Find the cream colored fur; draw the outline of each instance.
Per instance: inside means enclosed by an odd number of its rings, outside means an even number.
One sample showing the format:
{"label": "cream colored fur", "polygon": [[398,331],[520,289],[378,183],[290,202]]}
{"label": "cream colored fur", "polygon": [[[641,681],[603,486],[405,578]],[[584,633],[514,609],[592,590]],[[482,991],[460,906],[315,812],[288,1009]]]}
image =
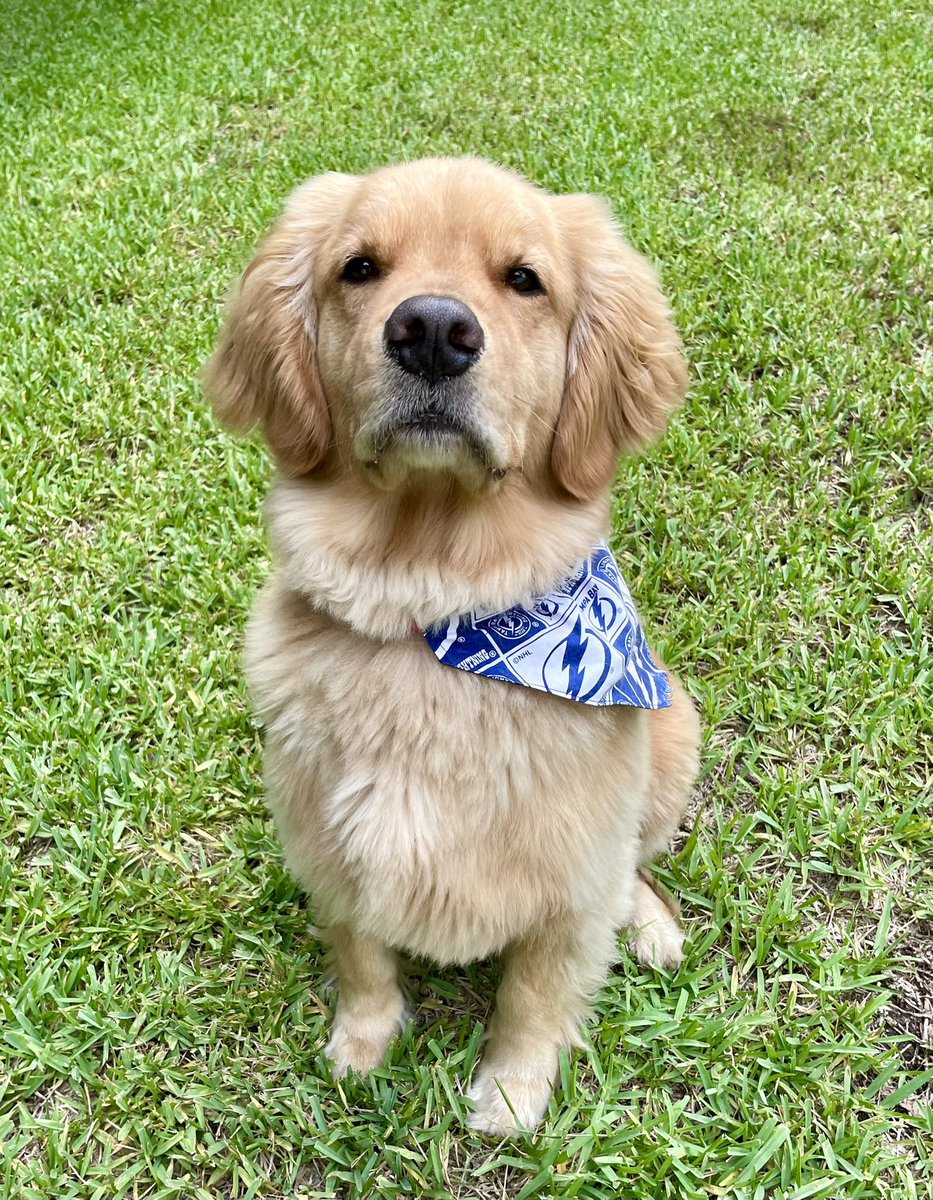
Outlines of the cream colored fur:
{"label": "cream colored fur", "polygon": [[[551,197],[506,172],[474,160],[432,160],[357,178],[327,175],[299,189],[232,300],[227,326],[206,377],[219,417],[235,429],[261,423],[282,469],[266,508],[276,566],[249,625],[246,672],[265,728],[268,794],[290,868],[312,895],[317,921],[330,930],[340,994],[328,1049],[336,1074],[377,1066],[407,1015],[395,958],[398,951],[452,964],[502,953],[505,967],[484,1055],[471,1087],[475,1128],[498,1134],[537,1124],[547,1107],[560,1049],[577,1043],[588,1004],[616,954],[617,930],[627,926],[640,959],[669,967],[680,961],[682,934],[668,903],[639,874],[640,865],[664,850],[683,813],[697,767],[698,725],[690,700],[675,681],[673,708],[653,713],[625,707],[594,708],[442,667],[414,629],[477,606],[506,607],[554,587],[608,530],[608,491],[621,449],[660,430],[682,394],[685,378],[680,348],[652,271],[621,239],[602,205],[588,197]],[[425,292],[456,296],[472,306],[488,342],[476,368],[475,406],[503,479],[458,450],[432,462],[423,449],[399,445],[376,463],[370,450],[397,370],[382,351],[381,326],[400,299]],[[544,297],[516,296],[501,284],[508,267],[531,262],[547,283]],[[384,267],[376,283],[350,286],[340,280],[340,263],[365,251]]]}

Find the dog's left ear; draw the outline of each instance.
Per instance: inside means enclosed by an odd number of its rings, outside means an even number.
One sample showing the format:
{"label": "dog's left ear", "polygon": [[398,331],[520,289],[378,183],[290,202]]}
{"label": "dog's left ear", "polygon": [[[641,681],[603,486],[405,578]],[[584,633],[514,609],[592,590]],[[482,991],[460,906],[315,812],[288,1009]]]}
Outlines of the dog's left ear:
{"label": "dog's left ear", "polygon": [[653,439],[664,432],[669,414],[681,404],[687,387],[687,371],[681,343],[653,267],[624,241],[604,201],[590,195],[554,196],[558,220],[573,254],[578,303],[568,343],[565,389],[552,448],[551,463],[556,479],[567,492],[581,500],[593,499],[612,484],[620,454]]}

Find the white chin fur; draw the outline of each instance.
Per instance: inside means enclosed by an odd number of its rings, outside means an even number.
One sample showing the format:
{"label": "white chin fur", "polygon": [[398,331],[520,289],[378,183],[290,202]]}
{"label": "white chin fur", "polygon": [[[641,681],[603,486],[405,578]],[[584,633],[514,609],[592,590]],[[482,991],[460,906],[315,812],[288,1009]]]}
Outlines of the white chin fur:
{"label": "white chin fur", "polygon": [[353,455],[364,468],[367,479],[381,490],[393,491],[414,483],[430,483],[430,477],[456,479],[465,490],[474,493],[494,489],[504,476],[506,468],[506,449],[499,436],[487,430],[484,437],[489,449],[483,459],[465,439],[454,434],[422,434],[415,431],[402,432],[382,451],[375,449],[373,432],[365,426],[354,440]]}
{"label": "white chin fur", "polygon": [[459,439],[450,439],[448,444],[427,445],[412,441],[397,444],[382,457],[363,462],[367,479],[383,491],[397,491],[404,487],[421,483],[430,485],[431,479],[455,479],[467,492],[476,493],[497,487],[502,475],[482,464]]}

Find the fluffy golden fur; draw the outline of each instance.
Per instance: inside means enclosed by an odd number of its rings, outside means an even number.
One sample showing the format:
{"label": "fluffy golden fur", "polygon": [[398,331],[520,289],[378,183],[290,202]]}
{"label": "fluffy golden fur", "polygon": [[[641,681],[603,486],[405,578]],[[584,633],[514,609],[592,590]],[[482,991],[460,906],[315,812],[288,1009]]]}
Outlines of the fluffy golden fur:
{"label": "fluffy golden fur", "polygon": [[[377,1066],[406,1016],[396,957],[400,951],[450,964],[502,953],[505,968],[484,1054],[471,1087],[474,1127],[496,1133],[536,1125],[546,1109],[561,1048],[576,1043],[588,1001],[617,953],[617,930],[626,926],[639,959],[670,966],[680,961],[682,938],[675,916],[638,868],[665,849],[683,813],[696,772],[699,734],[693,705],[675,680],[672,708],[649,712],[627,707],[596,708],[443,667],[414,630],[475,607],[503,608],[554,588],[608,531],[608,496],[620,453],[661,432],[686,387],[681,347],[652,268],[623,241],[603,202],[585,195],[555,197],[486,162],[468,159],[413,162],[362,177],[328,174],[300,186],[238,285],[205,379],[218,419],[237,431],[260,424],[280,469],[266,509],[276,565],[253,615],[247,638],[247,674],[265,727],[268,794],[290,868],[311,893],[319,922],[329,927],[340,994],[328,1048],[336,1074]],[[403,300],[418,295],[453,297],[470,307],[486,336],[481,356],[459,381],[412,380],[386,352],[385,321]],[[427,434],[410,415],[451,395],[469,422],[469,436]],[[544,288],[521,295],[506,282],[516,266],[534,268]],[[363,255],[379,268],[364,282],[344,279],[345,264]]]}

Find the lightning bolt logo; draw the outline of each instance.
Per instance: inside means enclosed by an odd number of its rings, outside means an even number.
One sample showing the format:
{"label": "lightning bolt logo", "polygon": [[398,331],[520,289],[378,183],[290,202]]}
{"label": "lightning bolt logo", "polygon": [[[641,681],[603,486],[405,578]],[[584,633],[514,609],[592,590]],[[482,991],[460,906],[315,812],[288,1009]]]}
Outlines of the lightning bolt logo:
{"label": "lightning bolt logo", "polygon": [[553,647],[542,665],[542,678],[544,690],[576,700],[586,702],[599,691],[608,675],[611,663],[611,653],[608,646],[584,624],[582,616],[578,615],[568,636]]}
{"label": "lightning bolt logo", "polygon": [[584,674],[580,667],[585,651],[587,640],[583,634],[581,618],[578,616],[571,632],[565,643],[562,667],[567,672],[569,693],[573,698],[577,697],[583,684]]}
{"label": "lightning bolt logo", "polygon": [[592,606],[592,614],[594,621],[600,630],[605,633],[615,620],[617,613],[616,607],[608,597],[597,597]]}

